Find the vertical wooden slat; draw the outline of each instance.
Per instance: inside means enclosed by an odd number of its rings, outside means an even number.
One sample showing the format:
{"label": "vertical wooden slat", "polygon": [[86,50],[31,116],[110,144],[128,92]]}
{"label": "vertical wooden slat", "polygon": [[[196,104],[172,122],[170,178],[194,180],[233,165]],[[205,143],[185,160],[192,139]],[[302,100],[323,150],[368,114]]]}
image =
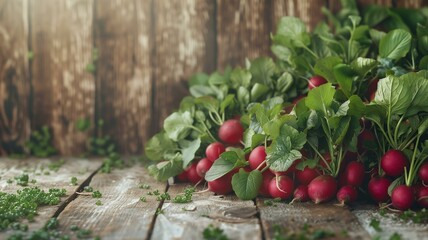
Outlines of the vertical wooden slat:
{"label": "vertical wooden slat", "polygon": [[396,7],[413,8],[417,8],[425,6],[428,6],[428,0],[396,0]]}
{"label": "vertical wooden slat", "polygon": [[217,0],[217,31],[218,53],[217,65],[219,69],[224,69],[226,66],[243,65],[245,58],[253,59],[259,56],[265,56],[270,54],[270,39],[269,35],[271,27],[270,26],[270,8],[266,1],[258,0],[250,0],[246,1],[232,0]]}
{"label": "vertical wooden slat", "polygon": [[93,43],[92,32],[93,10],[93,0],[65,0],[61,1],[51,0],[32,0],[30,6],[32,27],[31,42],[34,52],[34,59],[31,67],[34,95],[32,124],[33,128],[39,128],[44,125],[50,126],[53,131],[53,143],[60,153],[66,155],[74,155],[83,153],[86,139],[90,133],[79,133],[75,127],[75,122],[81,118],[92,118],[94,113],[94,100],[95,84],[93,75],[85,71],[86,65],[91,62]]}
{"label": "vertical wooden slat", "polygon": [[393,0],[358,0],[358,5],[361,6],[366,6],[371,4],[375,4],[380,5],[387,6],[391,7],[392,5]]}
{"label": "vertical wooden slat", "polygon": [[326,5],[326,1],[312,1],[290,0],[273,0],[273,31],[274,32],[281,17],[286,16],[295,16],[301,18],[307,25],[309,30],[313,29],[320,21],[324,20],[324,17],[321,11],[321,7]]}
{"label": "vertical wooden slat", "polygon": [[22,146],[30,134],[29,107],[29,101],[30,87],[28,63],[28,2],[24,0],[8,1],[10,0],[0,0],[0,154],[5,153],[18,152],[22,151]]}
{"label": "vertical wooden slat", "polygon": [[154,113],[152,117],[155,117],[153,127],[157,129],[156,124],[161,123],[166,116],[170,114],[173,109],[178,107],[180,99],[187,93],[187,79],[196,72],[213,70],[213,60],[215,57],[213,35],[215,30],[212,18],[214,17],[215,1],[207,0],[193,0],[183,1],[179,0],[161,1],[154,1],[155,23],[155,33],[156,53],[154,57],[155,77]]}
{"label": "vertical wooden slat", "polygon": [[123,153],[136,153],[142,150],[143,141],[147,139],[150,128],[151,90],[151,76],[150,55],[152,42],[150,36],[151,13],[151,1],[137,1],[123,0],[107,1],[97,0],[96,4],[95,31],[96,45],[100,54],[100,58],[97,64],[97,90],[99,94],[97,105],[98,116],[105,121],[103,134],[111,136],[119,148],[118,150]]}

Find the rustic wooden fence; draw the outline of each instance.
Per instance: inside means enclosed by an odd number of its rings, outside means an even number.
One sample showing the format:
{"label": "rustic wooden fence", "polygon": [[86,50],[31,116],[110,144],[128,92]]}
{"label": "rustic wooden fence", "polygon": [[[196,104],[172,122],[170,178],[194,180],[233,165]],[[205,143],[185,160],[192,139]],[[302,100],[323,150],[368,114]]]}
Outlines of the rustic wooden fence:
{"label": "rustic wooden fence", "polygon": [[[274,31],[280,17],[286,15],[299,16],[311,27],[323,19],[320,9],[322,5],[333,10],[338,8],[340,0],[137,0],[0,0],[0,154],[9,154],[20,150],[32,131],[48,125],[52,130],[54,146],[64,155],[77,155],[84,152],[86,139],[95,134],[95,130],[82,133],[76,130],[75,123],[78,119],[87,118],[93,123],[102,118],[105,123],[102,128],[103,134],[111,136],[118,145],[120,153],[137,154],[142,152],[144,143],[161,125],[163,120],[178,104],[181,97],[186,94],[186,81],[192,74],[202,71],[206,72],[242,64],[245,58],[254,58],[261,55],[269,55],[270,38],[269,33]],[[375,3],[390,6],[419,7],[428,3],[424,0],[359,0],[360,5]]]}

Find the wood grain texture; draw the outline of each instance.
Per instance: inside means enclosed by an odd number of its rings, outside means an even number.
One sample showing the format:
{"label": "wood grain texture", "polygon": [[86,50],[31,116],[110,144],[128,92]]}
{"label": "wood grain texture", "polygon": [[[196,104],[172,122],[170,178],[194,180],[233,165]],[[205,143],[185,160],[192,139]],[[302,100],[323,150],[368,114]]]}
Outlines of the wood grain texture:
{"label": "wood grain texture", "polygon": [[270,39],[269,34],[271,30],[270,7],[265,1],[259,0],[250,0],[246,1],[234,0],[217,0],[217,40],[218,48],[217,67],[221,70],[228,66],[244,65],[245,58],[252,59],[262,56],[270,55]]}
{"label": "wood grain texture", "polygon": [[[352,211],[366,231],[374,238],[377,237],[381,237],[378,239],[389,239],[395,233],[399,234],[403,239],[428,239],[428,224],[420,224],[414,223],[410,221],[402,221],[397,218],[397,214],[392,212],[385,214],[380,214],[378,207],[371,205],[359,205],[358,208]],[[383,230],[379,232],[374,229],[370,224],[373,219],[380,221],[379,227]]]}
{"label": "wood grain texture", "polygon": [[128,0],[108,1],[102,1],[98,0],[95,7],[96,11],[95,16],[95,45],[100,53],[100,57],[97,63],[97,72],[96,76],[97,86],[97,116],[105,122],[103,130],[103,135],[109,135],[116,143],[120,152],[127,154],[133,154],[142,152],[142,144],[148,139],[150,128],[150,119],[152,92],[152,83],[151,79],[152,71],[150,60],[152,47],[151,26],[151,1],[132,1]]}
{"label": "wood grain texture", "polygon": [[412,8],[416,8],[428,6],[428,1],[426,0],[396,0],[396,7]]}
{"label": "wood grain texture", "polygon": [[92,36],[93,0],[66,0],[62,1],[50,0],[32,0],[30,7],[31,24],[32,28],[31,41],[34,52],[34,59],[32,65],[32,80],[34,92],[32,127],[37,129],[44,125],[50,126],[53,131],[53,143],[62,155],[77,155],[84,152],[86,139],[91,133],[80,133],[75,127],[75,123],[78,119],[85,118],[93,119],[95,96],[95,83],[93,75],[85,71],[86,65],[92,61],[93,40]]}
{"label": "wood grain texture", "polygon": [[[38,214],[35,218],[35,221],[29,223],[29,231],[39,230],[56,212],[60,205],[64,204],[69,201],[72,196],[79,187],[70,184],[72,176],[77,177],[79,185],[83,183],[94,172],[102,165],[102,161],[99,159],[84,159],[68,158],[64,159],[64,163],[57,171],[49,170],[49,165],[59,161],[59,159],[37,159],[13,160],[5,158],[0,158],[0,191],[10,193],[16,193],[17,190],[24,188],[14,183],[7,183],[7,180],[12,179],[16,176],[21,176],[24,172],[28,174],[30,181],[34,179],[37,180],[35,184],[29,183],[29,187],[34,187],[36,186],[46,191],[50,188],[58,188],[67,190],[66,196],[62,198],[62,202],[58,205],[50,206],[43,206],[38,209]],[[0,239],[4,239],[12,232],[8,231],[9,232],[0,232]],[[49,171],[49,175],[45,174]]]}
{"label": "wood grain texture", "polygon": [[[215,196],[210,192],[193,193],[192,202],[183,204],[167,201],[162,205],[163,214],[157,215],[152,237],[153,240],[181,239],[203,239],[203,230],[210,224],[223,230],[225,235],[230,239],[261,239],[262,235],[261,229],[257,217],[237,220],[240,222],[231,222],[226,218],[222,218],[222,212],[231,208],[251,208],[257,210],[253,201],[241,201],[235,196]],[[176,184],[169,187],[168,192],[172,198],[179,194],[182,194],[186,184]]]}
{"label": "wood grain texture", "polygon": [[[156,201],[155,196],[147,196],[147,191],[152,191],[156,189],[163,193],[166,189],[166,184],[156,182],[148,173],[146,169],[141,166],[132,166],[134,167],[121,170],[115,170],[109,174],[105,174],[99,173],[92,178],[90,185],[95,190],[99,190],[102,194],[101,201],[104,205],[98,206],[94,203],[98,200],[89,196],[79,196],[65,208],[58,217],[63,231],[68,233],[70,225],[76,225],[82,228],[91,229],[94,236],[99,236],[103,239],[145,239],[151,226],[156,210],[160,203]],[[151,190],[140,189],[139,184],[150,184]],[[139,200],[140,196],[146,196],[147,202],[142,202]]]}
{"label": "wood grain texture", "polygon": [[[262,199],[258,199],[257,204],[260,214],[260,216],[266,239],[273,239],[274,235],[274,226],[277,225],[283,229],[297,233],[302,231],[304,224],[307,224],[315,229],[326,230],[335,234],[335,239],[371,239],[369,235],[362,227],[355,216],[345,207],[341,207],[330,204],[314,204],[310,202],[306,203],[295,203],[291,205],[286,203],[276,203],[275,206],[265,206]],[[343,231],[347,231],[345,236]]]}
{"label": "wood grain texture", "polygon": [[28,4],[27,0],[20,0],[14,1],[4,0],[0,0],[0,155],[15,152],[22,152],[22,147],[30,134],[29,107],[30,85],[28,63],[28,43]]}
{"label": "wood grain texture", "polygon": [[298,17],[304,21],[307,26],[308,31],[312,30],[320,21],[324,20],[324,16],[321,11],[321,7],[326,6],[327,1],[313,1],[305,0],[307,1],[297,0],[273,0],[273,5],[272,3],[273,9],[273,25],[272,32],[275,32],[279,21],[281,17],[286,16],[293,16]]}
{"label": "wood grain texture", "polygon": [[205,0],[189,0],[187,1],[175,0],[169,1],[154,1],[155,23],[155,27],[154,31],[156,48],[154,57],[155,81],[154,111],[152,115],[153,121],[152,125],[154,132],[159,128],[166,116],[170,114],[172,110],[177,108],[182,97],[188,94],[187,89],[187,81],[189,77],[198,72],[205,71],[211,71],[215,68],[213,59],[215,58],[213,35],[214,31],[214,26],[213,22],[215,1]]}

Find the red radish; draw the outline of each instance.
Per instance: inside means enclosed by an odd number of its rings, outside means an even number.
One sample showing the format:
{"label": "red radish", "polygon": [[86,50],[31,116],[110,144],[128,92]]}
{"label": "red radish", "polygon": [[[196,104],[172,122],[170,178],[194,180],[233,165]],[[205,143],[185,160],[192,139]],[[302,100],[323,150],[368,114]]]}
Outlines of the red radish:
{"label": "red radish", "polygon": [[361,162],[355,161],[351,161],[347,166],[345,172],[346,182],[349,186],[350,185],[357,187],[361,186],[364,180],[365,172],[364,166]]}
{"label": "red radish", "polygon": [[323,202],[325,202],[331,199],[335,196],[337,189],[337,184],[336,179],[329,175],[322,175],[317,177],[310,182],[308,186],[308,193],[310,198],[317,204]]}
{"label": "red radish", "polygon": [[421,185],[423,186],[419,186],[416,188],[415,195],[416,200],[419,206],[423,208],[428,208],[428,187]]}
{"label": "red radish", "polygon": [[194,163],[190,165],[190,167],[186,170],[188,181],[189,181],[193,184],[196,184],[202,180],[202,177],[198,175],[196,168],[197,163]]}
{"label": "red radish", "polygon": [[303,170],[296,170],[295,173],[296,179],[302,184],[307,185],[315,178],[320,175],[316,169],[314,168],[305,167]]}
{"label": "red radish", "polygon": [[293,105],[297,104],[299,101],[306,97],[306,95],[301,95],[297,97],[292,101],[292,103]]}
{"label": "red radish", "polygon": [[290,202],[297,202],[295,201],[301,202],[305,202],[309,200],[308,190],[308,186],[306,185],[299,185],[294,191],[293,196],[293,200]]}
{"label": "red radish", "polygon": [[401,151],[397,150],[388,150],[383,156],[381,160],[381,167],[388,176],[395,177],[401,176],[404,172],[404,168],[409,165],[405,155]]}
{"label": "red radish", "polygon": [[263,171],[263,179],[262,184],[259,190],[259,194],[262,196],[267,197],[271,197],[269,193],[269,187],[271,180],[276,176],[269,171],[265,171],[264,173]]}
{"label": "red radish", "polygon": [[382,177],[374,177],[369,181],[368,186],[368,191],[373,200],[379,203],[384,202],[386,202],[389,198],[388,191],[389,185],[390,187],[391,182],[388,178]]}
{"label": "red radish", "polygon": [[395,208],[401,210],[405,210],[409,209],[412,205],[414,201],[414,196],[412,188],[408,186],[404,185],[400,185],[393,189],[391,196],[392,204]]}
{"label": "red radish", "polygon": [[239,144],[241,141],[243,136],[244,130],[239,120],[234,119],[230,119],[230,120],[225,121],[221,126],[219,130],[218,135],[221,141],[225,142],[225,143],[234,145],[235,144]]}
{"label": "red radish", "polygon": [[225,147],[222,143],[218,142],[213,142],[215,143],[212,143],[207,147],[205,152],[207,159],[213,162],[218,159],[223,152],[225,152]]}
{"label": "red radish", "polygon": [[418,175],[420,179],[423,183],[428,184],[428,162],[426,162],[422,164],[419,169]]}
{"label": "red radish", "polygon": [[229,173],[217,179],[208,182],[208,187],[209,191],[213,192],[220,195],[224,195],[232,192],[233,189],[232,188],[231,182],[233,174]]}
{"label": "red radish", "polygon": [[327,80],[320,76],[314,76],[309,79],[308,88],[311,89],[312,89],[319,86],[324,84],[327,83]]}
{"label": "red radish", "polygon": [[340,203],[342,205],[344,205],[346,203],[350,203],[355,202],[358,196],[358,193],[354,186],[350,185],[347,185],[340,188],[336,195],[337,199]]}
{"label": "red radish", "polygon": [[294,185],[293,180],[287,176],[283,175],[282,176],[278,176],[274,178],[270,181],[269,188],[269,194],[274,198],[288,199],[293,193]]}
{"label": "red radish", "polygon": [[376,91],[377,91],[377,87],[379,80],[380,79],[374,79],[370,82],[367,92],[367,98],[368,96],[371,102],[374,99]]}
{"label": "red radish", "polygon": [[196,171],[199,176],[203,178],[205,177],[206,172],[210,169],[213,164],[214,163],[206,158],[202,158],[197,164],[196,167]]}
{"label": "red radish", "polygon": [[258,146],[252,150],[249,156],[249,164],[251,168],[252,169],[256,169],[260,166],[259,170],[260,169],[262,169],[267,166],[264,162],[262,166],[259,165],[264,161],[265,161],[266,156],[265,147],[263,146]]}
{"label": "red radish", "polygon": [[180,182],[187,182],[188,180],[187,176],[187,172],[185,171],[184,171],[183,172],[176,176],[177,180]]}

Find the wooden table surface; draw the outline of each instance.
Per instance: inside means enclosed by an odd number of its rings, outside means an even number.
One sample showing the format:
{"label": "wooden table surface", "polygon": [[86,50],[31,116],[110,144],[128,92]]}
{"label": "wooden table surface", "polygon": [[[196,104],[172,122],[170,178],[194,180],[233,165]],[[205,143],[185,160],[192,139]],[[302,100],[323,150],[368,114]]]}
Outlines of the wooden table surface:
{"label": "wooden table surface", "polygon": [[[139,163],[127,168],[114,170],[109,174],[99,172],[103,160],[97,159],[67,158],[62,166],[56,171],[51,171],[47,168],[50,163],[58,161],[58,159],[34,159],[16,160],[0,158],[0,191],[12,193],[23,187],[6,181],[25,172],[37,182],[29,186],[38,186],[43,189],[56,188],[64,188],[68,192],[59,205],[41,207],[35,221],[29,224],[29,231],[39,229],[52,217],[57,217],[60,224],[60,230],[65,233],[70,233],[70,226],[75,225],[81,228],[92,230],[92,236],[99,236],[104,239],[203,239],[202,231],[210,224],[223,230],[229,239],[275,239],[275,235],[293,232],[300,233],[306,223],[312,229],[321,229],[334,233],[333,239],[387,239],[395,233],[401,234],[401,239],[428,239],[428,224],[416,224],[398,220],[392,212],[382,216],[375,206],[365,205],[342,207],[330,203],[316,205],[312,203],[296,203],[290,204],[282,202],[268,206],[264,203],[265,199],[257,199],[253,201],[241,201],[232,195],[224,196],[217,196],[207,191],[195,192],[190,203],[174,203],[170,200],[158,201],[154,195],[148,195],[148,191],[168,192],[172,198],[182,193],[187,184],[170,184],[157,182],[150,177],[146,169]],[[102,194],[100,206],[96,205],[97,199],[88,196],[75,194],[85,186],[90,186],[95,190],[99,190]],[[372,219],[378,219],[383,230],[379,232],[369,225]],[[70,185],[73,176],[78,178],[78,186]],[[0,239],[5,239],[11,232],[0,232]],[[150,189],[139,188],[143,184],[149,185]],[[146,202],[139,201],[141,196],[146,196]],[[199,190],[204,190],[202,185]]]}

